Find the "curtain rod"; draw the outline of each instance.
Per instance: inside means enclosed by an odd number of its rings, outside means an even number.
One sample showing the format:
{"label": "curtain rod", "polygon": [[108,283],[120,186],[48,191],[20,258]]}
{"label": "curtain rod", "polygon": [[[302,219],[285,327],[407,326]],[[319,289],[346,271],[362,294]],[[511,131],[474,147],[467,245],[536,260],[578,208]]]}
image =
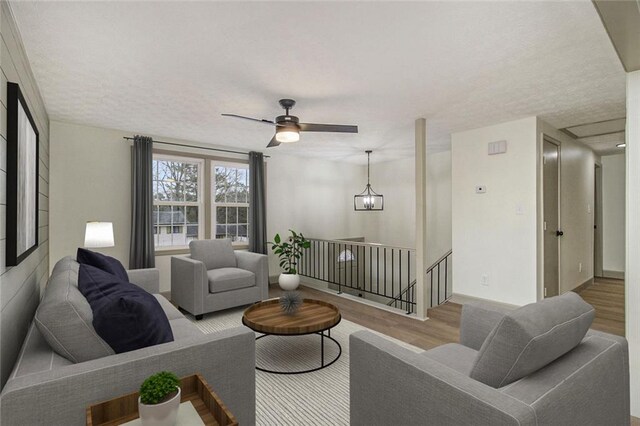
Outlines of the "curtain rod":
{"label": "curtain rod", "polygon": [[[229,150],[217,148],[211,148],[185,144],[153,140],[153,143],[156,143],[177,146],[182,147],[186,147],[198,149],[209,150],[237,154],[246,155],[250,154],[247,152]],[[123,137],[123,139],[128,140],[134,140],[134,137]],[[264,155],[264,158],[270,158],[270,155]]]}

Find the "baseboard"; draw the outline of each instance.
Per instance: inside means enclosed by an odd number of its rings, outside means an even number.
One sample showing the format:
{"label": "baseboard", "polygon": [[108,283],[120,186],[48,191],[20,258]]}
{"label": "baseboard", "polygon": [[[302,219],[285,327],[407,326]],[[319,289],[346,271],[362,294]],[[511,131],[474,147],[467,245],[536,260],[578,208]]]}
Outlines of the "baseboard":
{"label": "baseboard", "polygon": [[585,290],[592,285],[593,285],[594,281],[594,277],[590,278],[572,290],[573,291],[577,293],[579,293]]}
{"label": "baseboard", "polygon": [[480,302],[486,304],[513,310],[519,307],[519,306],[482,298],[460,294],[454,293],[448,302],[456,303],[462,305],[470,303],[476,303]]}
{"label": "baseboard", "polygon": [[623,271],[619,271],[603,270],[602,274],[604,278],[609,278],[625,280],[625,272]]}

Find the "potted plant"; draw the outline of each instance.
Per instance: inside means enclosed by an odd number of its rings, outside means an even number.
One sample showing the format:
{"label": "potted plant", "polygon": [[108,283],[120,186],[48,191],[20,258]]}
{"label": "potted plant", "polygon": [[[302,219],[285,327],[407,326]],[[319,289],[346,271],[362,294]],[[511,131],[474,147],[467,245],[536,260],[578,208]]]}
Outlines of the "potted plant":
{"label": "potted plant", "polygon": [[181,397],[180,381],[176,375],[170,372],[162,371],[147,378],[140,387],[138,404],[140,420],[143,426],[175,426]]}
{"label": "potted plant", "polygon": [[294,290],[299,286],[300,280],[297,268],[298,263],[302,257],[304,249],[308,249],[311,244],[301,233],[297,233],[293,230],[289,230],[291,234],[287,239],[283,241],[278,233],[274,236],[274,242],[270,242],[274,254],[278,255],[280,261],[279,265],[283,270],[279,277],[279,285],[283,290],[288,291]]}

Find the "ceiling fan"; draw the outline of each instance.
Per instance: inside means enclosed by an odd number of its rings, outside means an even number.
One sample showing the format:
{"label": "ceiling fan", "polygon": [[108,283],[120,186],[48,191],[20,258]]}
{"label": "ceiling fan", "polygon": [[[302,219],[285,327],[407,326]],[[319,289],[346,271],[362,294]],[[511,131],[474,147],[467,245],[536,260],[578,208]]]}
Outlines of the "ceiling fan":
{"label": "ceiling fan", "polygon": [[266,147],[274,147],[280,145],[280,143],[289,143],[298,142],[300,138],[300,132],[327,132],[350,133],[358,133],[357,125],[316,124],[310,123],[300,123],[298,117],[288,114],[296,103],[293,99],[282,99],[278,101],[280,105],[285,111],[285,115],[277,116],[274,121],[263,119],[259,119],[233,114],[222,113],[223,116],[234,117],[258,122],[270,125],[275,126],[275,135]]}

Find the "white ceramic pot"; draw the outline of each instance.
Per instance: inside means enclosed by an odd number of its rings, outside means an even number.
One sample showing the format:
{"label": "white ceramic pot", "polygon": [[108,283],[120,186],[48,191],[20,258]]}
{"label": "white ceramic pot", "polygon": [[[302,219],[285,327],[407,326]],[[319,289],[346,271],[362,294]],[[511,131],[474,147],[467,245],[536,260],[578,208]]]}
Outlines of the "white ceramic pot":
{"label": "white ceramic pot", "polygon": [[297,274],[291,274],[281,273],[278,280],[280,288],[285,291],[291,291],[297,289],[300,283],[300,276]]}
{"label": "white ceramic pot", "polygon": [[178,393],[171,399],[162,403],[158,404],[149,405],[141,403],[140,397],[138,401],[139,415],[142,426],[176,426],[178,411],[180,404],[181,390],[178,386]]}

